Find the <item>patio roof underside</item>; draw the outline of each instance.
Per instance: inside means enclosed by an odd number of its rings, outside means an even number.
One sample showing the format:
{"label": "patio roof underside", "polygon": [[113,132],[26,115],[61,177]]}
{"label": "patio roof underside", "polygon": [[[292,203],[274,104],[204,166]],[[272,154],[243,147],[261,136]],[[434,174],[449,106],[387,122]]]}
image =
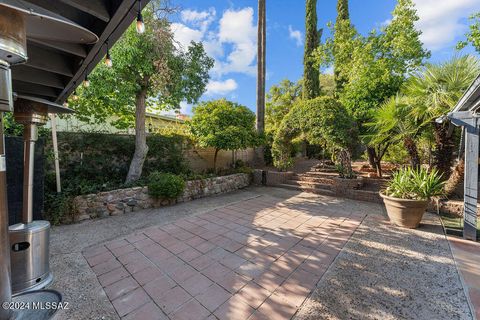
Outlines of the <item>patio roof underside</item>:
{"label": "patio roof underside", "polygon": [[[106,54],[106,46],[104,42],[108,41],[109,46],[113,45],[137,16],[138,8],[138,0],[28,0],[27,2],[37,5],[64,17],[95,33],[100,38],[97,43],[89,45],[62,43],[40,40],[28,39],[27,44],[28,61],[24,64],[12,66],[13,91],[18,94],[22,94],[46,99],[60,104],[64,102],[73,91],[84,79]],[[142,1],[142,6],[146,5],[150,1]]]}
{"label": "patio roof underside", "polygon": [[480,75],[479,75],[462,97],[454,108],[452,112],[465,111],[472,111],[477,112],[480,107]]}

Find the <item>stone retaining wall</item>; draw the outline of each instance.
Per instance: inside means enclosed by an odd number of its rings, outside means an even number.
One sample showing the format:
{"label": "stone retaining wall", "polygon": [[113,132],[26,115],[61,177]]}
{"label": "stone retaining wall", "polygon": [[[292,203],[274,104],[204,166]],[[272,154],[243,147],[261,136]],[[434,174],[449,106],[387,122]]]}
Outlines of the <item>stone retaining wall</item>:
{"label": "stone retaining wall", "polygon": [[[430,202],[428,210],[436,212],[439,212],[449,214],[454,216],[463,217],[463,200],[441,200],[437,201],[436,199],[432,199],[431,204]],[[477,203],[477,216],[479,216],[480,218],[480,207]]]}
{"label": "stone retaining wall", "polygon": [[75,215],[74,220],[78,221],[122,214],[150,208],[163,206],[227,192],[247,187],[251,181],[251,175],[241,173],[232,175],[199,180],[187,181],[185,188],[184,193],[176,199],[171,200],[167,199],[158,199],[151,197],[148,193],[148,187],[137,187],[125,189],[121,189],[75,197],[74,201]]}

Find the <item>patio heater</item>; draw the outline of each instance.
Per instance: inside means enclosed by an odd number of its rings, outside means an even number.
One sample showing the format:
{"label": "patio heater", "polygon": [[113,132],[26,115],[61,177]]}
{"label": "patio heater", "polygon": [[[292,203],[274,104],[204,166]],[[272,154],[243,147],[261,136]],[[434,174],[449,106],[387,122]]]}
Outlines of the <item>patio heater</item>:
{"label": "patio heater", "polygon": [[[36,126],[41,123],[43,113],[53,106],[42,101],[35,101],[28,97],[18,97],[17,103],[19,110],[16,114],[17,118],[26,123],[26,136],[29,140],[25,153],[26,157],[24,163],[28,165],[24,169],[27,182],[23,214],[23,227],[12,228],[12,238],[21,240],[10,247],[8,224],[8,210],[6,198],[6,168],[3,127],[2,122],[3,112],[11,112],[13,108],[13,96],[10,66],[26,62],[27,58],[27,38],[33,38],[39,40],[75,43],[93,43],[98,41],[98,37],[86,29],[60,16],[42,8],[21,0],[1,0],[0,5],[0,299],[1,303],[12,301],[12,283],[10,263],[11,250],[19,252],[30,250],[31,256],[20,259],[21,263],[32,263],[33,269],[47,271],[47,282],[49,273],[48,266],[48,234],[48,227],[45,223],[31,222],[31,199],[28,205],[33,189],[30,183],[34,173],[28,170],[32,161],[34,141],[36,134]],[[0,307],[0,319],[49,319],[56,310],[12,310]],[[61,300],[61,295],[51,290],[43,290],[23,293],[13,297],[13,301],[57,302]],[[43,261],[41,257],[47,257],[47,264]],[[29,275],[37,275],[35,270]]]}
{"label": "patio heater", "polygon": [[72,110],[43,99],[21,95],[14,97],[14,118],[16,122],[24,126],[23,200],[22,222],[9,227],[10,240],[11,274],[12,288],[13,294],[45,288],[52,282],[53,277],[49,269],[49,240],[50,222],[41,220],[33,221],[33,201],[34,161],[35,142],[38,138],[38,127],[47,123],[49,113],[72,113]]}

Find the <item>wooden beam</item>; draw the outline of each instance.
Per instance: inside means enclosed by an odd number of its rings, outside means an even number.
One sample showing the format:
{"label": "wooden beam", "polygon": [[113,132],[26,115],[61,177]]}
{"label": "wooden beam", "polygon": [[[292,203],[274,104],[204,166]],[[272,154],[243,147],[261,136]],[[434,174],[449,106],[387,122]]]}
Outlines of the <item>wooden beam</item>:
{"label": "wooden beam", "polygon": [[[138,8],[134,5],[137,4],[137,0],[123,0],[112,16],[106,28],[99,37],[99,41],[94,45],[85,59],[82,65],[75,73],[75,74],[56,100],[57,103],[63,103],[75,88],[75,84],[78,86],[85,74],[90,72],[96,66],[106,53],[105,41],[108,40],[111,47],[125,31],[136,17]],[[142,7],[148,4],[149,0],[142,1]]]}
{"label": "wooden beam", "polygon": [[29,44],[27,47],[28,57],[27,66],[50,72],[61,74],[69,77],[73,77],[73,69],[71,63],[71,59],[61,54],[55,52],[51,50],[44,49],[40,47]]}
{"label": "wooden beam", "polygon": [[58,96],[58,91],[53,88],[25,82],[21,81],[16,80],[12,81],[13,85],[13,92],[14,92],[18,94],[23,94],[48,97],[54,98]]}
{"label": "wooden beam", "polygon": [[93,16],[106,22],[110,21],[110,15],[105,4],[103,0],[90,1],[80,0],[61,0],[61,2],[65,3],[73,7],[89,14]]}
{"label": "wooden beam", "polygon": [[464,226],[463,235],[465,239],[476,241],[477,239],[477,204],[478,190],[479,140],[479,131],[477,118],[473,118],[471,124],[465,127],[465,162],[464,195],[464,208],[463,212],[464,216]]}
{"label": "wooden beam", "polygon": [[51,41],[46,40],[32,39],[28,39],[28,42],[54,49],[67,53],[83,58],[87,57],[87,50],[85,45],[76,44]]}
{"label": "wooden beam", "polygon": [[53,73],[43,71],[38,69],[32,68],[26,65],[17,65],[12,67],[12,79],[35,84],[61,89],[65,87],[64,79],[60,75]]}

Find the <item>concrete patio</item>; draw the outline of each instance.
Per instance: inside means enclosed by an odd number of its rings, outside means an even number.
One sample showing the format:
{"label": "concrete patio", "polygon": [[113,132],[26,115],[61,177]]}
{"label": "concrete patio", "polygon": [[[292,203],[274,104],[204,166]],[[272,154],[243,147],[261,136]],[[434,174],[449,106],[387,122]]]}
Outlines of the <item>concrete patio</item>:
{"label": "concrete patio", "polygon": [[419,299],[416,305],[423,313],[437,319],[473,319],[446,239],[436,216],[429,215],[426,224],[417,230],[397,230],[384,221],[382,205],[310,194],[274,188],[249,188],[244,190],[216,197],[207,198],[166,208],[146,211],[73,225],[57,227],[52,232],[52,268],[56,278],[54,287],[63,292],[65,301],[70,301],[70,309],[58,315],[59,319],[286,319],[294,317],[301,319],[401,319],[409,316],[409,301],[428,293],[428,300]]}

